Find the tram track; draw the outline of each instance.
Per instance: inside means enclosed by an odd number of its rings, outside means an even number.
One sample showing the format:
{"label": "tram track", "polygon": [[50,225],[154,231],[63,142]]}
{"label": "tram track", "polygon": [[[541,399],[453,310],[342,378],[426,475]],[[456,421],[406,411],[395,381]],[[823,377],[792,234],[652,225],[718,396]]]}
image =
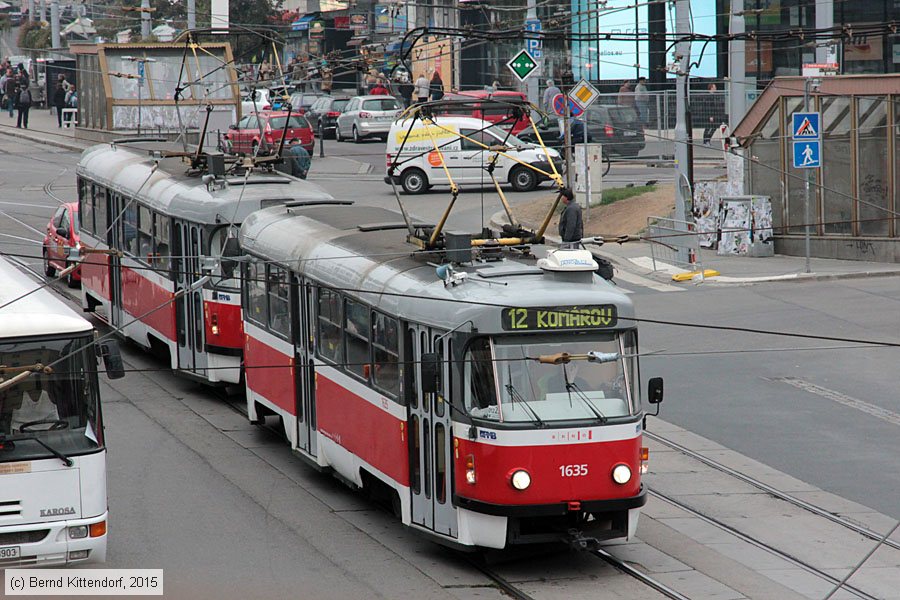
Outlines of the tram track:
{"label": "tram track", "polygon": [[[643,434],[648,438],[679,452],[713,469],[730,476],[756,488],[772,496],[848,529],[873,541],[881,541],[884,535],[848,519],[776,488],[706,456],[658,434],[646,431]],[[887,538],[883,544],[894,549],[900,550],[900,543]]]}

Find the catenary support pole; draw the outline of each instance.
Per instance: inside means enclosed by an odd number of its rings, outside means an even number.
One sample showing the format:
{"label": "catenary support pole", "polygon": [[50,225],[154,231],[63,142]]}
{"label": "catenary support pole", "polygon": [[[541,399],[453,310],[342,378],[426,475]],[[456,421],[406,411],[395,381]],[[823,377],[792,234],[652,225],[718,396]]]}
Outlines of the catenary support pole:
{"label": "catenary support pole", "polygon": [[51,20],[51,44],[54,49],[61,48],[61,42],[60,19],[59,0],[51,0],[51,8],[50,12]]}
{"label": "catenary support pole", "polygon": [[[688,74],[689,70],[691,50],[690,34],[692,33],[689,0],[676,0],[675,8],[676,14],[676,36],[680,37],[675,49],[677,62],[676,97],[675,158],[678,181],[687,180],[689,186],[676,185],[676,207],[675,218],[676,228],[683,230],[688,219],[688,206],[692,199],[688,197],[686,191],[693,188],[693,160],[691,123],[688,98],[689,88]],[[688,243],[678,247],[678,260],[683,263],[688,263]]]}
{"label": "catenary support pole", "polygon": [[[811,273],[810,258],[811,219],[810,212],[810,188],[811,186],[810,179],[815,176],[815,169],[805,169],[804,204],[805,219],[804,236],[805,260],[805,273]],[[811,80],[807,77],[804,82],[804,111],[810,112],[810,93],[809,89]]]}
{"label": "catenary support pole", "polygon": [[141,0],[141,34],[143,39],[149,38],[151,34],[151,25],[150,0]]}
{"label": "catenary support pole", "polygon": [[187,0],[187,25],[188,29],[196,29],[196,0]]}

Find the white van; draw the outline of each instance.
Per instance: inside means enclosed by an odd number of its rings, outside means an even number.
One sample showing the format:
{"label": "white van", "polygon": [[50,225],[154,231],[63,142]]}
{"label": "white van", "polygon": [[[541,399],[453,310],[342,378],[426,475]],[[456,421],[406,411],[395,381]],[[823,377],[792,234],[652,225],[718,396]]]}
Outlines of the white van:
{"label": "white van", "polygon": [[[491,178],[486,169],[494,153],[468,139],[462,138],[460,133],[489,147],[505,144],[504,153],[548,173],[552,173],[547,154],[552,158],[558,171],[562,173],[563,163],[558,152],[552,149],[546,151],[537,145],[525,142],[486,121],[469,117],[439,116],[433,125],[426,125],[418,118],[410,130],[411,118],[399,119],[392,124],[387,142],[386,169],[392,164],[396,165],[393,173],[394,183],[400,184],[407,194],[423,193],[434,185],[450,185],[434,143],[440,148],[453,181],[462,186],[469,184],[492,186]],[[530,191],[548,177],[505,156],[499,155],[494,170],[494,177],[501,183],[508,183],[517,191]],[[390,175],[385,175],[385,183],[391,183]]]}

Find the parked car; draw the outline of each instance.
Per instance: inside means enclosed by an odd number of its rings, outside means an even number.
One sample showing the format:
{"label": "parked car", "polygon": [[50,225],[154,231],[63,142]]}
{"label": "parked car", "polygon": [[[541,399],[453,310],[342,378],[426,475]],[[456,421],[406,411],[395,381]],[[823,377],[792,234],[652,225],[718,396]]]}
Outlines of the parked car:
{"label": "parked car", "polygon": [[[443,114],[476,118],[494,123],[506,130],[512,129],[512,134],[517,135],[530,126],[526,111],[528,103],[527,97],[523,92],[509,91],[490,92],[473,90],[445,94],[444,100],[461,102],[458,108],[451,105],[438,107],[435,111],[439,114]],[[524,109],[516,119],[510,118],[513,109],[520,106]]]}
{"label": "parked car", "polygon": [[[602,144],[603,155],[608,156],[636,157],[645,146],[645,138],[642,124],[635,109],[629,106],[599,106],[590,108],[587,114],[588,132],[589,141]],[[562,147],[562,142],[556,119],[551,118],[549,122],[538,127],[545,144],[552,147]],[[518,137],[526,142],[537,143],[537,138],[532,130],[521,132]],[[581,143],[581,140],[573,140],[573,144]]]}
{"label": "parked car", "polygon": [[337,119],[350,101],[350,98],[338,98],[331,96],[324,96],[319,98],[310,106],[305,115],[312,125],[317,134],[321,130],[326,137],[329,134],[334,135],[336,127]]}
{"label": "parked car", "polygon": [[351,137],[357,143],[368,137],[377,137],[386,142],[393,121],[402,113],[402,104],[395,97],[380,95],[354,96],[337,119],[335,134],[337,140],[342,141]]}
{"label": "parked car", "polygon": [[321,93],[299,92],[295,92],[290,97],[290,101],[292,108],[292,112],[297,114],[304,115],[311,105],[315,103],[320,98],[325,95]]}
{"label": "parked car", "polygon": [[[292,139],[299,138],[302,146],[312,155],[314,144],[313,130],[305,117],[291,113],[288,121],[288,113],[284,111],[265,111],[259,113],[245,116],[237,124],[230,127],[228,133],[224,135],[225,145],[225,150],[230,153],[263,154],[273,152],[279,145],[286,123],[288,124],[285,146],[290,143]],[[259,146],[263,147],[257,152]]]}
{"label": "parked car", "polygon": [[271,110],[272,108],[269,90],[264,88],[258,88],[249,92],[242,97],[241,106],[241,115],[246,116],[264,110]]}
{"label": "parked car", "polygon": [[[530,165],[546,173],[551,172],[548,154],[559,172],[564,166],[558,152],[552,149],[546,152],[533,144],[526,143],[481,119],[448,116],[440,119],[440,127],[425,124],[419,119],[412,125],[409,118],[398,120],[392,124],[386,150],[386,183],[391,183],[391,177],[409,194],[422,193],[434,185],[450,185],[444,169],[445,164],[454,182],[463,185],[492,185],[486,169],[492,155],[485,147],[505,145],[506,149],[495,161],[493,174],[499,183],[509,183],[515,191],[531,191],[548,177],[524,165]],[[436,144],[440,147],[443,158],[434,149]],[[398,165],[391,174],[391,164]]]}
{"label": "parked car", "polygon": [[[62,270],[71,265],[70,258],[72,250],[80,251],[78,202],[61,204],[47,225],[42,250],[45,274],[49,277],[54,276],[58,270]],[[69,273],[66,279],[68,286],[74,288],[80,285],[81,278],[80,267]]]}

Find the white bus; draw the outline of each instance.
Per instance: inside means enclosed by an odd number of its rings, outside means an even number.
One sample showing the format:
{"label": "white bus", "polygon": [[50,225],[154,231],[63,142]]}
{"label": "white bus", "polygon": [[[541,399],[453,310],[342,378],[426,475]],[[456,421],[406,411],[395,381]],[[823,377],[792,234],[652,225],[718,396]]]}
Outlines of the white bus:
{"label": "white bus", "polygon": [[97,371],[98,354],[103,354],[110,378],[123,376],[121,357],[116,343],[95,343],[94,327],[53,293],[38,284],[0,256],[0,448],[0,568],[104,562],[106,557],[107,525],[106,455]]}

